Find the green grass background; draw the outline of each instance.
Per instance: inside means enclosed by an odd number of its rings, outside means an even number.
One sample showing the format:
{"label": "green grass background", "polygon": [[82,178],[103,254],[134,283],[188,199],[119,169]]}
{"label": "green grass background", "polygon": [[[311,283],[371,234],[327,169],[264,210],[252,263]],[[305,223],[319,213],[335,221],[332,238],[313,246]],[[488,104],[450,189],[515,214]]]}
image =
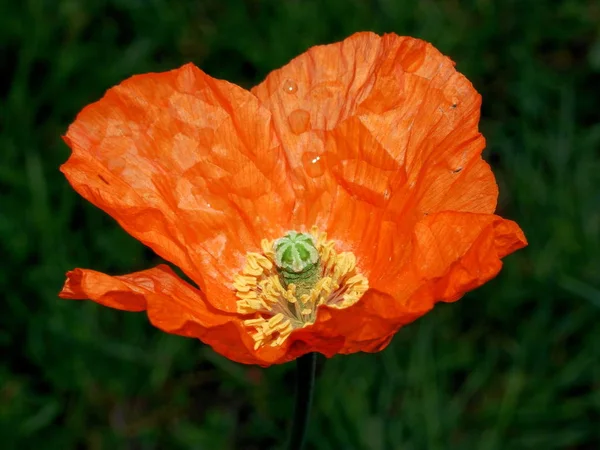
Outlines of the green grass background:
{"label": "green grass background", "polygon": [[600,2],[579,0],[418,0],[332,0],[326,1],[268,0],[24,0],[1,2],[0,11],[0,287],[0,448],[5,449],[210,449],[270,449],[284,441],[292,406],[294,364],[263,369],[235,364],[217,355],[198,341],[167,335],[150,326],[144,314],[123,313],[88,302],[67,302],[56,298],[67,269],[83,266],[118,275],[154,266],[160,260],[118,227],[113,220],[75,194],[57,169],[70,153],[59,137],[81,108],[100,97],[106,89],[133,74],[171,69],[191,60],[212,75],[249,87],[312,45],[337,41],[359,30],[387,31],[424,38],[452,57],[483,95],[482,129],[489,143],[485,155],[496,173],[501,190],[498,213],[520,222],[531,246],[506,259],[504,269],[496,279],[454,304],[439,305],[433,312],[400,331],[387,349],[377,355],[358,354],[321,361],[307,448],[328,450],[445,449],[599,449],[600,435]]}

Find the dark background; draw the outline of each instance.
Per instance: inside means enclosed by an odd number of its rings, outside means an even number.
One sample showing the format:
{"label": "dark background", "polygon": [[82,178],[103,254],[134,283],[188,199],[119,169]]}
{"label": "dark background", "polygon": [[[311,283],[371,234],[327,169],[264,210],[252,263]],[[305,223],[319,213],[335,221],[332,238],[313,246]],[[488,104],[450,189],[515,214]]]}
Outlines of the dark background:
{"label": "dark background", "polygon": [[0,446],[4,449],[267,449],[284,441],[292,406],[293,364],[264,369],[239,365],[220,357],[198,341],[167,335],[149,325],[145,315],[114,311],[89,302],[70,302],[56,298],[68,269],[82,266],[117,275],[155,266],[160,260],[118,227],[113,220],[76,195],[57,169],[70,153],[60,137],[79,110],[131,74],[171,69],[191,60],[212,75],[249,87],[312,45],[337,41],[361,29],[423,37],[452,58],[483,95],[482,130],[489,141],[485,156],[492,165],[501,189],[499,213],[520,223],[531,246],[507,258],[498,278],[454,304],[444,305],[399,332],[388,349],[378,354],[342,356],[322,362],[307,448],[336,450],[435,449],[600,449],[600,120],[600,1],[505,0],[371,1],[216,0],[178,1],[156,0],[24,0],[2,2],[0,9],[0,287]]}

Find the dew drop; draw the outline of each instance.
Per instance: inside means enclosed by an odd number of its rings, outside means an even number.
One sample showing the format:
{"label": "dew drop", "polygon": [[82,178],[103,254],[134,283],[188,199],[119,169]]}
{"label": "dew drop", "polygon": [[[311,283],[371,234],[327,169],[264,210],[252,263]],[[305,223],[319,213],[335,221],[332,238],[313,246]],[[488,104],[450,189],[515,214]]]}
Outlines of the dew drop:
{"label": "dew drop", "polygon": [[390,197],[390,191],[387,189],[385,190],[383,195],[385,200],[388,200]]}
{"label": "dew drop", "polygon": [[308,111],[300,109],[295,109],[297,110],[292,111],[288,117],[288,123],[292,132],[297,135],[298,135],[308,130],[310,126],[310,115]]}
{"label": "dew drop", "polygon": [[297,92],[298,88],[298,87],[295,81],[289,79],[284,82],[283,87],[284,92],[288,93],[289,94],[293,94]]}
{"label": "dew drop", "polygon": [[324,174],[325,168],[325,164],[324,157],[316,153],[312,152],[307,152],[302,155],[302,162],[305,170],[307,174],[311,177],[315,178],[320,176]]}

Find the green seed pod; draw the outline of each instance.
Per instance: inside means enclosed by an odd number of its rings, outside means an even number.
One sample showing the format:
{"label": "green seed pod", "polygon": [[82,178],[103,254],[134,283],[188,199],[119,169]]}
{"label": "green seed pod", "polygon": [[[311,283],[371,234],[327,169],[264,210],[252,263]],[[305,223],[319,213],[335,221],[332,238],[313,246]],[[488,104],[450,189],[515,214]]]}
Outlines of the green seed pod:
{"label": "green seed pod", "polygon": [[286,286],[293,283],[303,291],[315,282],[319,265],[319,254],[316,248],[312,235],[305,233],[299,233],[295,231],[289,231],[285,236],[275,241],[274,247],[275,253],[275,263],[279,271],[281,277],[282,283]]}

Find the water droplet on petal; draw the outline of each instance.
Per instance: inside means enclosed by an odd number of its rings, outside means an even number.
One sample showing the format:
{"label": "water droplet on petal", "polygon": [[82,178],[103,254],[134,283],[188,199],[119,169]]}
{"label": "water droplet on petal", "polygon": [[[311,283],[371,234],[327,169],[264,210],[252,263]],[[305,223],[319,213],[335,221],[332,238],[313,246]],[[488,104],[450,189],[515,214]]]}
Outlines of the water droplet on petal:
{"label": "water droplet on petal", "polygon": [[292,111],[288,117],[288,122],[291,130],[294,134],[298,135],[308,130],[310,126],[310,115],[308,111],[300,109]]}
{"label": "water droplet on petal", "polygon": [[309,176],[314,178],[323,175],[325,168],[325,164],[324,157],[316,153],[311,152],[307,152],[302,155],[302,161],[304,168],[306,172]]}
{"label": "water droplet on petal", "polygon": [[284,82],[283,86],[283,90],[287,93],[289,94],[293,94],[297,92],[298,88],[298,87],[295,81],[289,79]]}

